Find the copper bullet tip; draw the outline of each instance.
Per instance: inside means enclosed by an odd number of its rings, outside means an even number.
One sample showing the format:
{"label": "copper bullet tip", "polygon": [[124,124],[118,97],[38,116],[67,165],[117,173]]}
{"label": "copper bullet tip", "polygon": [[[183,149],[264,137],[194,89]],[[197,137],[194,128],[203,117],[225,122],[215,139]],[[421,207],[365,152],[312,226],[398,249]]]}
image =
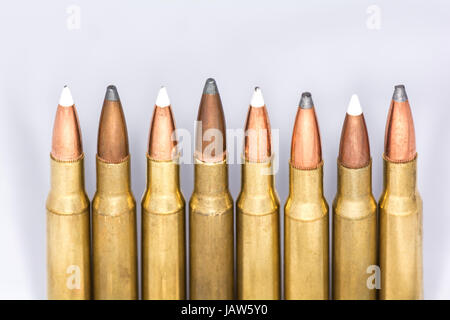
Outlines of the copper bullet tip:
{"label": "copper bullet tip", "polygon": [[216,82],[213,78],[208,78],[205,83],[204,87],[203,94],[209,94],[213,95],[218,94],[218,90]]}
{"label": "copper bullet tip", "polygon": [[56,113],[54,124],[52,142],[52,149],[51,154],[54,159],[61,161],[75,161],[82,157],[83,152],[79,122],[76,110],[70,90],[66,84],[62,91]]}
{"label": "copper bullet tip", "polygon": [[106,92],[101,114],[98,135],[97,155],[102,160],[109,163],[119,163],[124,161],[129,155],[128,138],[126,123],[122,107],[117,90],[115,86],[108,86]]}
{"label": "copper bullet tip", "polygon": [[199,107],[197,119],[196,135],[195,156],[198,159],[205,162],[218,162],[223,161],[226,157],[226,132],[225,119],[222,105],[216,82],[214,79],[210,78],[206,81]]}
{"label": "copper bullet tip", "polygon": [[245,128],[245,132],[244,155],[246,160],[250,162],[265,162],[271,159],[271,132],[269,119],[262,93],[259,87],[255,87],[251,101],[247,117]]}
{"label": "copper bullet tip", "polygon": [[314,107],[313,101],[310,93],[308,92],[304,92],[303,94],[302,92],[301,98],[299,103],[299,107],[303,109],[309,109]]}
{"label": "copper bullet tip", "polygon": [[321,144],[319,129],[311,94],[304,92],[301,97],[300,104],[304,96],[305,105],[311,104],[309,108],[298,107],[293,132],[291,148],[291,165],[297,169],[308,170],[315,169],[322,163]]}
{"label": "copper bullet tip", "polygon": [[392,100],[396,101],[397,102],[403,102],[408,100],[408,99],[404,85],[396,85],[395,87],[393,96]]}
{"label": "copper bullet tip", "polygon": [[175,134],[175,124],[172,113],[169,98],[165,87],[161,87],[158,94],[155,105],[152,120],[149,137],[148,154],[151,159],[159,161],[172,161],[177,155],[177,142]]}
{"label": "copper bullet tip", "polygon": [[395,87],[388,115],[385,134],[385,148],[384,152],[387,159],[393,162],[407,162],[413,160],[416,156],[416,148],[414,124],[411,110],[404,86],[402,84]]}
{"label": "copper bullet tip", "polygon": [[370,162],[371,157],[368,134],[365,121],[359,99],[357,95],[353,95],[350,101],[342,129],[338,159],[340,164],[347,168],[356,169],[366,167]]}

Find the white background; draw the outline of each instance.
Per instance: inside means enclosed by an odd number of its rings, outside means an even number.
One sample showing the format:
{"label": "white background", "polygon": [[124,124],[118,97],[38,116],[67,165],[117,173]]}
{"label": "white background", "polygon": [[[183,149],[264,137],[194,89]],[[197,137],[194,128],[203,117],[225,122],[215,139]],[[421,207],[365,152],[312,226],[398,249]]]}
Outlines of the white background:
{"label": "white background", "polygon": [[[45,202],[49,187],[49,154],[54,116],[62,85],[69,84],[79,112],[86,158],[86,188],[91,199],[95,189],[95,159],[98,122],[106,85],[117,84],[127,120],[132,158],[132,188],[139,202],[145,187],[145,156],[150,119],[159,85],[167,85],[177,126],[192,132],[204,81],[209,75],[216,78],[223,102],[228,129],[238,129],[243,127],[252,89],[256,84],[262,88],[273,128],[280,130],[279,169],[276,182],[281,201],[285,201],[288,188],[288,161],[291,137],[297,102],[302,91],[312,91],[321,130],[325,168],[325,195],[330,204],[336,191],[336,162],[341,128],[351,93],[359,94],[368,127],[373,159],[373,192],[378,199],[382,186],[382,157],[385,121],[394,84],[405,83],[411,104],[417,135],[419,188],[424,200],[424,263],[425,297],[431,299],[450,298],[450,220],[448,200],[450,193],[449,102],[450,58],[450,3],[443,1],[338,1],[287,1],[173,0],[154,1],[0,1],[0,298],[46,298]],[[185,164],[182,168],[182,190],[188,200],[192,191],[193,167]],[[231,164],[229,181],[232,194],[236,198],[240,185],[240,166]],[[80,25],[67,10],[72,4],[80,8]],[[371,5],[377,5],[378,17],[367,11]]]}

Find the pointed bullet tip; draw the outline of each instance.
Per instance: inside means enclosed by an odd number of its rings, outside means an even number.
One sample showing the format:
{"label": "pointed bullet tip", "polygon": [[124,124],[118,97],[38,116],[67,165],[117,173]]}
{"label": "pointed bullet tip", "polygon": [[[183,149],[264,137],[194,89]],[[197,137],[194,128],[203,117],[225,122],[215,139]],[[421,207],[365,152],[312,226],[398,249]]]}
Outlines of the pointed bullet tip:
{"label": "pointed bullet tip", "polygon": [[170,100],[167,91],[166,87],[162,86],[159,91],[156,101],[156,106],[161,107],[161,108],[170,106]]}
{"label": "pointed bullet tip", "polygon": [[362,114],[362,110],[358,95],[354,94],[353,94],[350,100],[350,102],[347,110],[347,114],[353,116],[358,116]]}
{"label": "pointed bullet tip", "polygon": [[308,92],[304,92],[303,94],[302,92],[301,98],[299,103],[299,107],[303,109],[309,109],[313,107],[315,107],[314,106],[311,94]]}
{"label": "pointed bullet tip", "polygon": [[263,96],[260,88],[259,87],[255,87],[251,100],[251,104],[250,102],[251,107],[257,107],[255,108],[263,107],[265,104]]}
{"label": "pointed bullet tip", "polygon": [[74,103],[71,93],[71,92],[68,86],[66,84],[63,88],[63,89],[60,96],[59,105],[65,107],[69,107],[75,104]]}
{"label": "pointed bullet tip", "polygon": [[105,100],[112,101],[118,101],[120,100],[116,86],[112,85],[109,85],[107,88],[106,94],[105,96]]}
{"label": "pointed bullet tip", "polygon": [[213,78],[208,78],[205,83],[204,90],[203,89],[203,94],[209,94],[214,95],[218,93],[218,90],[216,82]]}
{"label": "pointed bullet tip", "polygon": [[404,102],[408,100],[408,99],[404,85],[396,85],[394,91],[393,97],[392,99],[397,102]]}

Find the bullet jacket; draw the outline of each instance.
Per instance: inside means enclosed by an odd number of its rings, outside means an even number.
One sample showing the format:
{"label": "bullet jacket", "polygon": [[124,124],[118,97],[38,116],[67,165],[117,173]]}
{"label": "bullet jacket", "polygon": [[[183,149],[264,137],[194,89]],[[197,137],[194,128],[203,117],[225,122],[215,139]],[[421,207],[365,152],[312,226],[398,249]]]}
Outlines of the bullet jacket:
{"label": "bullet jacket", "polygon": [[47,200],[47,257],[48,275],[47,282],[48,298],[60,300],[71,299],[90,299],[91,295],[90,270],[90,218],[89,201],[84,189],[84,171],[83,158],[75,161],[59,161],[51,157],[51,188]]}
{"label": "bullet jacket", "polygon": [[245,300],[274,299],[280,299],[280,267],[279,224],[279,199],[275,190],[272,161],[260,163],[245,161],[242,165],[242,188],[236,204],[237,212],[237,298]]}
{"label": "bullet jacket", "polygon": [[190,299],[217,299],[221,300],[234,298],[234,235],[233,212],[233,201],[228,190],[228,176],[226,160],[220,162],[208,163],[195,159],[194,190],[190,202]]}
{"label": "bullet jacket", "polygon": [[380,227],[380,253],[381,282],[380,299],[388,300],[399,299],[423,299],[422,232],[422,201],[417,188],[417,158],[411,161],[403,163],[395,163],[384,158],[384,187],[379,203]]}
{"label": "bullet jacket", "polygon": [[179,174],[179,164],[175,161],[156,161],[147,156],[147,188],[142,201],[142,281],[143,299],[169,300],[186,299],[185,276],[186,271],[185,260],[185,201],[180,191]]}
{"label": "bullet jacket", "polygon": [[284,237],[285,251],[285,298],[289,300],[318,300],[329,299],[329,224],[328,205],[323,194],[323,166],[321,162],[318,168],[307,170],[298,169],[290,165],[290,181],[289,195],[285,207],[285,233]]}
{"label": "bullet jacket", "polygon": [[130,181],[130,162],[129,157],[121,163],[107,163],[97,157],[97,191],[93,200],[93,269],[94,299],[111,300],[138,299],[137,274],[136,214],[136,202],[131,192]]}
{"label": "bullet jacket", "polygon": [[371,269],[377,265],[377,227],[376,202],[372,194],[371,177],[371,164],[359,169],[347,168],[338,163],[338,189],[336,197],[333,203],[333,248],[332,252],[333,282],[332,287],[333,299],[358,300],[369,300],[376,299],[376,287],[368,285],[368,280],[371,275]]}

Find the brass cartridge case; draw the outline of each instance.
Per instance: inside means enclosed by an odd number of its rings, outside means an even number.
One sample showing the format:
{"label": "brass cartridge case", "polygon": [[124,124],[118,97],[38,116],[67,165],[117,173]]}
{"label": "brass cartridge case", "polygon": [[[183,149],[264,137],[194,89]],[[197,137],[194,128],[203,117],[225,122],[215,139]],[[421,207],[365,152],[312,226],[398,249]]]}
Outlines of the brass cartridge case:
{"label": "brass cartridge case", "polygon": [[93,215],[92,219],[93,227],[93,270],[94,298],[101,300],[125,300],[138,298],[137,275],[136,215],[136,203],[131,191],[130,182],[130,157],[118,164],[106,163],[97,157],[97,191],[93,200]]}
{"label": "brass cartridge case", "polygon": [[337,194],[333,202],[332,273],[332,293],[333,299],[346,300],[369,300],[376,299],[376,289],[368,287],[367,282],[370,275],[370,266],[377,266],[377,205],[372,193],[371,172],[371,163],[365,167],[357,169],[347,168],[338,163],[338,183]]}
{"label": "brass cartridge case", "polygon": [[91,295],[90,260],[90,230],[89,201],[84,188],[84,158],[74,161],[59,161],[51,157],[51,188],[46,202],[47,214],[47,284],[48,298],[60,300],[73,299],[90,299]]}
{"label": "brass cartridge case", "polygon": [[147,156],[147,188],[142,201],[142,299],[163,300],[186,299],[185,276],[186,271],[185,260],[185,201],[180,190],[179,173],[179,164],[175,161],[156,161]]}
{"label": "brass cartridge case", "polygon": [[318,168],[309,170],[301,170],[290,165],[290,191],[285,207],[285,233],[284,237],[285,245],[285,262],[284,266],[285,276],[285,298],[289,300],[325,300],[329,298],[329,224],[328,205],[323,194],[323,163]]}
{"label": "brass cartridge case", "polygon": [[417,188],[417,159],[404,163],[395,163],[384,158],[384,188],[379,203],[380,229],[380,250],[379,254],[381,274],[381,280],[380,299],[390,300],[399,299],[423,299],[422,232],[422,201]]}
{"label": "brass cartridge case", "polygon": [[228,189],[228,176],[226,160],[214,163],[208,163],[195,159],[194,190],[190,202],[190,299],[222,300],[234,298],[234,234],[233,211],[233,201]]}
{"label": "brass cartridge case", "polygon": [[272,171],[272,162],[259,163],[245,161],[242,165],[242,188],[236,204],[237,212],[236,222],[237,238],[237,298],[244,300],[271,300],[280,299],[280,250],[279,227],[279,210],[280,202],[274,186],[274,177]]}

